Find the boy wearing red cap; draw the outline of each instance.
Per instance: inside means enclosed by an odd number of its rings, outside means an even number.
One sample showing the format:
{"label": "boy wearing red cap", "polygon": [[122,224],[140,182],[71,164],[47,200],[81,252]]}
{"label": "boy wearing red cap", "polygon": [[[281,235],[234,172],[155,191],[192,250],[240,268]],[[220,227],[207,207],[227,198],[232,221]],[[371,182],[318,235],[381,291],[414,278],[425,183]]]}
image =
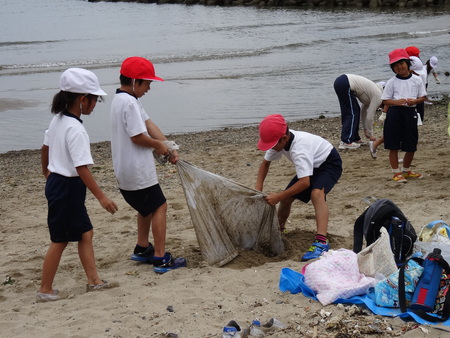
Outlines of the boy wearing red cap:
{"label": "boy wearing red cap", "polygon": [[275,205],[280,202],[278,209],[278,218],[281,232],[283,230],[290,213],[292,203],[297,199],[307,203],[311,200],[315,210],[316,218],[316,235],[313,244],[303,256],[301,261],[306,261],[320,257],[324,252],[328,251],[330,247],[327,235],[329,212],[326,200],[326,196],[334,186],[342,174],[342,162],[338,152],[331,143],[319,136],[305,132],[290,130],[283,116],[275,113],[263,119],[259,126],[259,134],[258,149],[266,152],[263,160],[259,168],[255,189],[262,191],[264,182],[269,170],[271,162],[280,159],[283,154],[292,162],[296,170],[296,174],[283,192],[275,193],[269,193],[265,198],[270,205]]}
{"label": "boy wearing red cap", "polygon": [[[383,133],[385,149],[389,149],[389,161],[394,174],[393,181],[403,183],[410,178],[422,178],[421,174],[415,173],[410,170],[410,166],[417,148],[418,138],[418,115],[416,109],[417,105],[424,102],[426,95],[425,87],[420,77],[414,76],[410,73],[410,58],[407,52],[403,49],[396,49],[389,53],[389,61],[391,68],[396,75],[387,82],[382,95],[383,104],[389,106],[384,125]],[[401,150],[405,152],[402,171],[399,169],[398,160],[398,151]]]}
{"label": "boy wearing red cap", "polygon": [[[174,258],[165,251],[167,202],[158,182],[153,152],[168,157],[171,163],[175,164],[179,158],[175,149],[169,149],[166,138],[156,124],[152,122],[140,103],[139,98],[149,91],[151,82],[156,81],[163,82],[162,78],[156,76],[153,64],[149,60],[139,57],[130,57],[123,61],[120,71],[120,88],[116,91],[111,108],[111,121],[112,133],[111,142],[112,156],[115,175],[121,192],[128,204],[138,211],[137,222],[138,235],[137,242],[131,259],[137,261],[153,264],[155,273],[163,273],[186,265],[186,260],[182,258]],[[154,246],[149,242],[150,226],[152,231],[154,242]]]}

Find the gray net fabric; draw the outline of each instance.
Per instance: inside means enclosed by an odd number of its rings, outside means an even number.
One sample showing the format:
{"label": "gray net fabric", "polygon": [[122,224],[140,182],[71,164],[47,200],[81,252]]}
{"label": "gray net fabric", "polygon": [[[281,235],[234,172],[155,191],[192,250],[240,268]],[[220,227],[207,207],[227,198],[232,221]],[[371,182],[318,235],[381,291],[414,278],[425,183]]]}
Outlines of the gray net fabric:
{"label": "gray net fabric", "polygon": [[238,254],[240,250],[253,250],[268,256],[275,256],[281,254],[284,250],[276,214],[276,209],[265,202],[263,193],[197,167],[185,161],[179,160],[177,164],[178,171],[201,252],[204,259],[210,265],[222,266],[234,259]]}

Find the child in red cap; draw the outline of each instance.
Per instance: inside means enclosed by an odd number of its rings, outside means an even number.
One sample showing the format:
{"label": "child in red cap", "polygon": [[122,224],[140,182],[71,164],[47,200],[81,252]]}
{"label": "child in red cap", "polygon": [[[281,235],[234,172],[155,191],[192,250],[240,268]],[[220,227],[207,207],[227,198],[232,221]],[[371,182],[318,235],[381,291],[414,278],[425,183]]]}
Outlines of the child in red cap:
{"label": "child in red cap", "polygon": [[[129,57],[123,61],[120,71],[120,87],[116,92],[111,107],[111,119],[112,135],[111,142],[112,156],[115,175],[121,192],[127,203],[137,211],[137,227],[138,233],[136,246],[130,259],[137,261],[152,264],[155,272],[162,273],[175,269],[186,266],[186,258],[173,258],[171,254],[165,251],[167,202],[158,181],[153,153],[166,156],[171,163],[175,164],[179,158],[175,149],[170,149],[167,139],[158,127],[149,117],[142,106],[139,99],[149,91],[152,81],[165,81],[156,75],[153,64],[147,59],[140,57]],[[154,246],[149,242],[150,228],[153,234]]]}
{"label": "child in red cap", "polygon": [[[410,73],[410,58],[407,52],[403,49],[395,49],[389,53],[389,61],[391,68],[396,75],[388,80],[382,95],[383,104],[389,107],[384,124],[383,132],[385,149],[389,149],[389,161],[394,174],[393,181],[398,182],[405,183],[407,179],[413,178],[418,179],[422,178],[422,174],[411,172],[410,167],[417,147],[418,139],[418,114],[416,110],[417,105],[424,102],[426,97],[426,93],[425,86],[421,78]],[[398,158],[398,151],[401,150],[405,152],[402,171],[399,169]]]}
{"label": "child in red cap", "polygon": [[259,168],[255,189],[262,191],[264,181],[268,173],[271,161],[279,160],[283,154],[294,164],[296,174],[284,191],[277,193],[269,193],[265,198],[270,205],[280,204],[278,208],[278,218],[281,231],[284,231],[285,225],[290,213],[292,203],[297,199],[307,203],[311,200],[315,210],[316,218],[316,235],[313,244],[303,256],[301,261],[306,261],[320,257],[324,252],[328,251],[330,247],[327,235],[329,212],[326,200],[326,196],[334,186],[342,174],[342,161],[338,152],[331,143],[319,136],[305,132],[290,130],[283,116],[277,114],[268,116],[259,124],[259,135],[258,148],[266,152],[263,160]]}

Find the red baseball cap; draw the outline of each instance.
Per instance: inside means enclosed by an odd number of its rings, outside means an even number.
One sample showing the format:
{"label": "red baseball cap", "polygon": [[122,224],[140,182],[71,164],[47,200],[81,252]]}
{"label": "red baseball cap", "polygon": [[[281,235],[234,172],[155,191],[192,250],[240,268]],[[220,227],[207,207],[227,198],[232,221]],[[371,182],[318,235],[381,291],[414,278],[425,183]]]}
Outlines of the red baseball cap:
{"label": "red baseball cap", "polygon": [[122,66],[121,64],[120,74],[132,79],[136,79],[156,81],[161,81],[159,82],[165,81],[161,78],[156,76],[153,64],[148,60],[144,58],[140,57],[129,57],[123,61]]}
{"label": "red baseball cap", "polygon": [[406,47],[405,50],[409,56],[412,56],[419,57],[420,52],[419,48],[418,48],[414,46],[408,46],[410,47]]}
{"label": "red baseball cap", "polygon": [[405,59],[405,60],[409,60],[410,58],[408,54],[405,50],[406,49],[395,49],[389,53],[389,64],[392,64],[398,61]]}
{"label": "red baseball cap", "polygon": [[287,124],[283,116],[279,114],[275,114],[267,116],[263,119],[259,125],[259,140],[257,146],[259,150],[265,151],[270,149],[274,147],[278,142],[281,137],[286,134]]}

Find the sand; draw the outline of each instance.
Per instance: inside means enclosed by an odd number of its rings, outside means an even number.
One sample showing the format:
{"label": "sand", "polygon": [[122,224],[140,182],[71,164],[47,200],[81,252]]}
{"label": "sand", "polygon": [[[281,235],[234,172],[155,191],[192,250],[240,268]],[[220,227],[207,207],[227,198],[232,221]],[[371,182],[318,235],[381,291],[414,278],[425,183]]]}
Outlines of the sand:
{"label": "sand", "polygon": [[[224,267],[211,267],[202,258],[176,168],[171,165],[157,165],[160,182],[169,204],[168,213],[167,250],[176,256],[188,258],[188,267],[160,275],[154,273],[151,266],[128,260],[136,240],[135,212],[126,204],[118,191],[114,178],[108,141],[91,145],[95,163],[92,170],[100,186],[120,207],[114,216],[103,210],[92,194],[88,193],[87,207],[95,228],[94,245],[98,269],[103,279],[120,283],[119,287],[98,293],[85,293],[85,275],[78,258],[76,245],[72,243],[66,249],[56,276],[54,288],[71,292],[72,298],[51,303],[36,303],[35,294],[40,282],[43,259],[49,243],[46,216],[47,209],[38,150],[13,151],[0,155],[0,221],[1,237],[0,276],[4,281],[0,287],[0,336],[8,337],[219,337],[224,325],[233,319],[248,325],[254,318],[264,322],[275,317],[289,327],[266,336],[283,337],[356,337],[358,332],[368,334],[369,324],[375,324],[382,336],[402,334],[419,337],[430,335],[437,337],[445,333],[429,328],[423,329],[399,319],[374,316],[367,311],[357,307],[330,305],[326,307],[299,294],[282,293],[278,287],[280,271],[284,266],[299,271],[304,264],[298,261],[312,241],[315,227],[314,211],[311,204],[295,203],[283,238],[287,251],[278,257],[269,258],[251,251],[245,251]],[[401,208],[418,232],[428,222],[438,219],[449,221],[450,183],[450,138],[447,132],[447,98],[426,108],[424,125],[420,127],[420,139],[412,169],[424,174],[424,179],[403,184],[394,184],[388,161],[388,152],[380,149],[377,160],[372,160],[367,145],[355,150],[340,151],[344,166],[343,176],[328,196],[330,212],[329,232],[333,249],[344,248],[351,249],[354,222],[367,206],[361,199],[367,196],[392,199]],[[263,153],[256,149],[257,126],[171,136],[181,147],[179,157],[201,168],[253,188]],[[335,145],[339,143],[340,121],[337,117],[291,122],[291,128],[311,132],[325,137]],[[264,191],[279,191],[295,173],[287,160],[272,163]],[[381,135],[381,127],[376,127],[377,133]],[[326,319],[323,311],[331,313]]]}

